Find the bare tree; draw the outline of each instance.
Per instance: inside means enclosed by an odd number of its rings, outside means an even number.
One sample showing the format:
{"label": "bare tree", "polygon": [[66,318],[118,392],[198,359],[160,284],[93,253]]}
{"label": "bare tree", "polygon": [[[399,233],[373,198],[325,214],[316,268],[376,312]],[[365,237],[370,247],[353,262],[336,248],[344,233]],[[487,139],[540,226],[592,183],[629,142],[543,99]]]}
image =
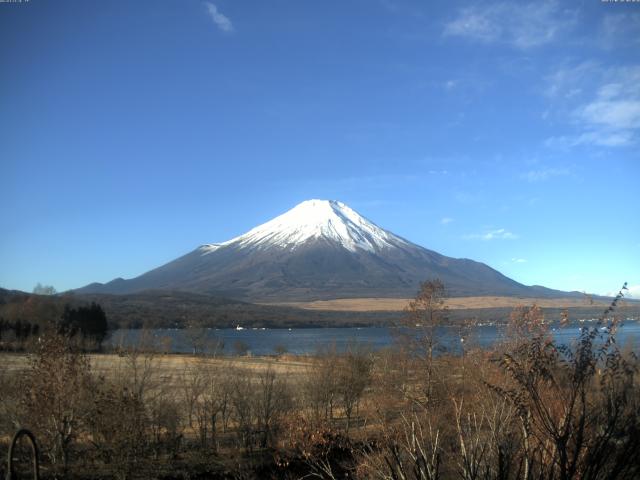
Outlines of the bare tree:
{"label": "bare tree", "polygon": [[197,429],[201,448],[206,449],[210,447],[217,450],[217,432],[220,418],[224,430],[226,429],[229,407],[229,385],[227,373],[227,365],[220,366],[206,362],[199,362],[191,368],[190,378],[185,385],[185,399],[190,412],[189,416],[192,428]]}
{"label": "bare tree", "polygon": [[80,434],[89,413],[90,394],[94,384],[88,359],[83,353],[74,350],[66,337],[55,335],[42,336],[36,347],[36,352],[29,360],[29,366],[21,380],[21,389],[23,393],[21,404],[23,415],[22,424],[33,430],[41,441],[45,453],[52,464],[62,466],[63,472],[67,471],[74,443]]}
{"label": "bare tree", "polygon": [[120,383],[121,387],[131,392],[142,401],[146,400],[146,395],[154,389],[157,383],[158,367],[157,363],[158,355],[156,352],[155,343],[152,334],[144,328],[140,333],[137,344],[125,346],[121,346],[118,350],[120,361],[116,366],[115,373],[115,380]]}
{"label": "bare tree", "polygon": [[42,285],[39,281],[33,289],[33,293],[35,294],[42,295],[54,295],[58,292],[57,291],[53,286],[47,285]]}
{"label": "bare tree", "polygon": [[433,428],[430,422],[422,420],[415,414],[402,417],[400,425],[391,429],[385,429],[381,448],[366,450],[362,453],[360,467],[364,477],[381,480],[437,480],[441,478],[441,469],[443,457],[441,436],[439,430]]}
{"label": "bare tree", "polygon": [[199,355],[203,353],[207,344],[207,329],[199,325],[194,324],[190,324],[183,332],[185,337],[189,343],[192,349],[192,353],[195,355]]}
{"label": "bare tree", "polygon": [[111,383],[106,380],[94,394],[94,413],[89,419],[89,430],[92,442],[100,458],[114,470],[115,476],[119,479],[125,480],[131,477],[134,471],[138,470],[150,450],[147,430],[149,422],[148,413],[144,402],[141,397],[121,384]]}
{"label": "bare tree", "polygon": [[357,412],[360,400],[371,381],[372,359],[370,351],[356,344],[352,344],[343,355],[339,357],[337,377],[337,391],[339,395],[340,403],[343,409],[346,420],[346,433],[348,436],[354,412]]}
{"label": "bare tree", "polygon": [[317,352],[308,368],[302,383],[302,387],[306,403],[310,406],[314,426],[316,427],[321,423],[329,423],[333,421],[334,406],[337,400],[338,390],[338,364],[337,360],[338,356],[334,346],[323,348]]}
{"label": "bare tree", "polygon": [[282,418],[292,407],[292,395],[286,381],[279,379],[278,376],[270,365],[266,370],[262,371],[258,376],[256,404],[257,428],[261,435],[260,444],[262,448],[272,445],[280,430]]}
{"label": "bare tree", "polygon": [[640,473],[640,417],[637,399],[639,392],[637,377],[637,363],[627,361],[617,347],[615,340],[617,322],[607,318],[623,295],[622,290],[594,327],[583,329],[578,342],[575,346],[558,345],[551,339],[540,333],[534,334],[528,341],[517,346],[514,351],[503,354],[501,364],[511,383],[504,386],[493,386],[494,390],[513,404],[522,422],[522,438],[525,463],[523,477],[557,478],[564,480],[579,478],[637,478]]}
{"label": "bare tree", "polygon": [[236,431],[239,444],[243,446],[246,451],[252,450],[253,445],[254,427],[256,423],[256,415],[254,395],[255,393],[251,377],[249,373],[238,369],[234,369],[230,385],[230,402],[233,412],[233,416],[236,426]]}
{"label": "bare tree", "polygon": [[423,282],[415,298],[409,304],[405,310],[405,314],[397,333],[401,346],[414,358],[421,361],[417,371],[422,380],[416,383],[422,387],[419,395],[412,395],[414,401],[427,405],[431,402],[433,395],[433,387],[435,379],[434,362],[434,355],[441,345],[439,341],[439,333],[438,329],[447,319],[448,310],[445,304],[446,292],[443,284],[439,279]]}
{"label": "bare tree", "polygon": [[204,374],[200,364],[196,364],[186,363],[184,368],[180,377],[180,387],[183,404],[186,411],[188,427],[192,429],[196,429],[196,411],[206,388]]}

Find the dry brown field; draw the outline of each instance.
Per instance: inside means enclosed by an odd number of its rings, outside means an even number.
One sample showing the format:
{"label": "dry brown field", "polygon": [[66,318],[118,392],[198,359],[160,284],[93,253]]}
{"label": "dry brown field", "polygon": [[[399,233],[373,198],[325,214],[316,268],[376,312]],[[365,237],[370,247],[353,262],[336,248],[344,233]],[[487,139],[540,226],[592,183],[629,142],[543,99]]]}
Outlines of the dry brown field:
{"label": "dry brown field", "polygon": [[[551,299],[520,297],[476,296],[474,297],[466,297],[450,298],[446,300],[446,304],[451,310],[466,309],[499,308],[504,307],[511,308],[520,305],[531,305],[535,304],[543,308],[561,308],[601,306],[605,309],[609,302],[597,300],[591,300],[586,297],[582,298],[565,298]],[[351,299],[344,299],[322,300],[306,302],[290,302],[269,304],[295,307],[310,310],[346,311],[362,312],[373,311],[402,311],[412,299],[404,298],[355,298]]]}
{"label": "dry brown field", "polygon": [[[258,373],[271,367],[276,373],[291,376],[301,375],[305,373],[310,363],[305,356],[286,355],[279,357],[260,356],[252,357],[221,357],[213,358],[209,357],[178,354],[158,354],[152,356],[154,368],[163,378],[177,378],[184,372],[185,368],[196,365],[209,366],[219,366],[225,368],[240,368]],[[108,376],[116,372],[121,371],[124,366],[125,358],[115,354],[88,354],[92,370],[96,373]],[[28,366],[28,355],[23,353],[14,353],[2,352],[0,356],[0,361],[2,368],[8,371],[16,371],[25,370]]]}

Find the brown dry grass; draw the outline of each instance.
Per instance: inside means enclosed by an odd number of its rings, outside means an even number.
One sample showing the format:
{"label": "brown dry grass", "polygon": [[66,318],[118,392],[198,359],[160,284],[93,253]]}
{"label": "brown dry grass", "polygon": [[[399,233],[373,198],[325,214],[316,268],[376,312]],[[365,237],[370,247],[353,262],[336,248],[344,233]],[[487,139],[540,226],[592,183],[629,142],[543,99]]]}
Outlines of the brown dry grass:
{"label": "brown dry grass", "polygon": [[[586,298],[568,298],[550,299],[519,297],[480,296],[466,297],[450,298],[446,300],[446,304],[451,310],[466,309],[499,308],[504,307],[511,308],[521,305],[531,305],[535,304],[543,308],[563,308],[597,306],[607,307],[607,303],[602,301],[591,301]],[[402,311],[412,299],[394,298],[354,298],[352,299],[344,299],[322,300],[307,302],[294,302],[278,303],[277,305],[289,306],[311,310],[346,311],[362,312],[371,311]]]}
{"label": "brown dry grass", "polygon": [[[280,358],[270,357],[222,357],[214,358],[175,354],[159,354],[154,357],[154,368],[163,377],[179,377],[187,366],[198,364],[203,365],[218,365],[222,367],[236,367],[258,373],[270,367],[278,374],[291,374],[295,375],[305,373],[311,361],[303,356],[284,356]],[[122,364],[123,358],[116,354],[93,354],[89,356],[92,368],[97,373],[102,373],[106,374],[117,371]],[[28,365],[28,355],[23,353],[6,353],[0,353],[0,362],[6,371],[18,371],[25,370]]]}

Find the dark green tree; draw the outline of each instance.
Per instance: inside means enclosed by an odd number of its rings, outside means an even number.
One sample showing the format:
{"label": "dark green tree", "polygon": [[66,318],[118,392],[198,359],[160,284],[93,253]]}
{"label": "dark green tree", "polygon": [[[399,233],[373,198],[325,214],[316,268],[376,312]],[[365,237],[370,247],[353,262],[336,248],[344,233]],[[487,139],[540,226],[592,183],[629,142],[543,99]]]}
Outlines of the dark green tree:
{"label": "dark green tree", "polygon": [[73,337],[78,335],[96,342],[100,347],[108,332],[108,325],[106,315],[104,311],[100,305],[93,302],[88,306],[82,306],[75,308],[66,305],[61,319],[58,325],[58,333]]}

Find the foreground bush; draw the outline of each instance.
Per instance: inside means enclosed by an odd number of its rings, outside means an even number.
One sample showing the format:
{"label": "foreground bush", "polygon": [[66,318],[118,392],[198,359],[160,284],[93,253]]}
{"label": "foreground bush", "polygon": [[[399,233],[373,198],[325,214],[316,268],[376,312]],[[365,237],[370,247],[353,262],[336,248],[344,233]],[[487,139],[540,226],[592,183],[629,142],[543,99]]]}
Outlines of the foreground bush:
{"label": "foreground bush", "polygon": [[[328,347],[305,361],[307,367],[292,375],[277,367],[278,359],[255,371],[228,360],[192,356],[180,371],[166,369],[163,363],[166,357],[144,347],[124,349],[108,359],[106,370],[99,371],[69,337],[54,335],[42,336],[24,371],[0,369],[0,427],[4,442],[19,425],[33,430],[41,446],[44,478],[341,478],[408,479],[525,479],[640,479],[640,401],[638,361],[633,352],[623,353],[615,342],[617,322],[612,315],[622,292],[595,327],[584,329],[574,345],[557,345],[550,336],[543,312],[534,306],[514,310],[504,343],[491,352],[465,346],[459,355],[442,354],[436,326],[446,319],[442,284],[427,282],[408,315],[409,335],[399,335],[397,348],[374,353],[355,344],[342,354]],[[460,332],[465,345],[474,343],[467,330]]]}

